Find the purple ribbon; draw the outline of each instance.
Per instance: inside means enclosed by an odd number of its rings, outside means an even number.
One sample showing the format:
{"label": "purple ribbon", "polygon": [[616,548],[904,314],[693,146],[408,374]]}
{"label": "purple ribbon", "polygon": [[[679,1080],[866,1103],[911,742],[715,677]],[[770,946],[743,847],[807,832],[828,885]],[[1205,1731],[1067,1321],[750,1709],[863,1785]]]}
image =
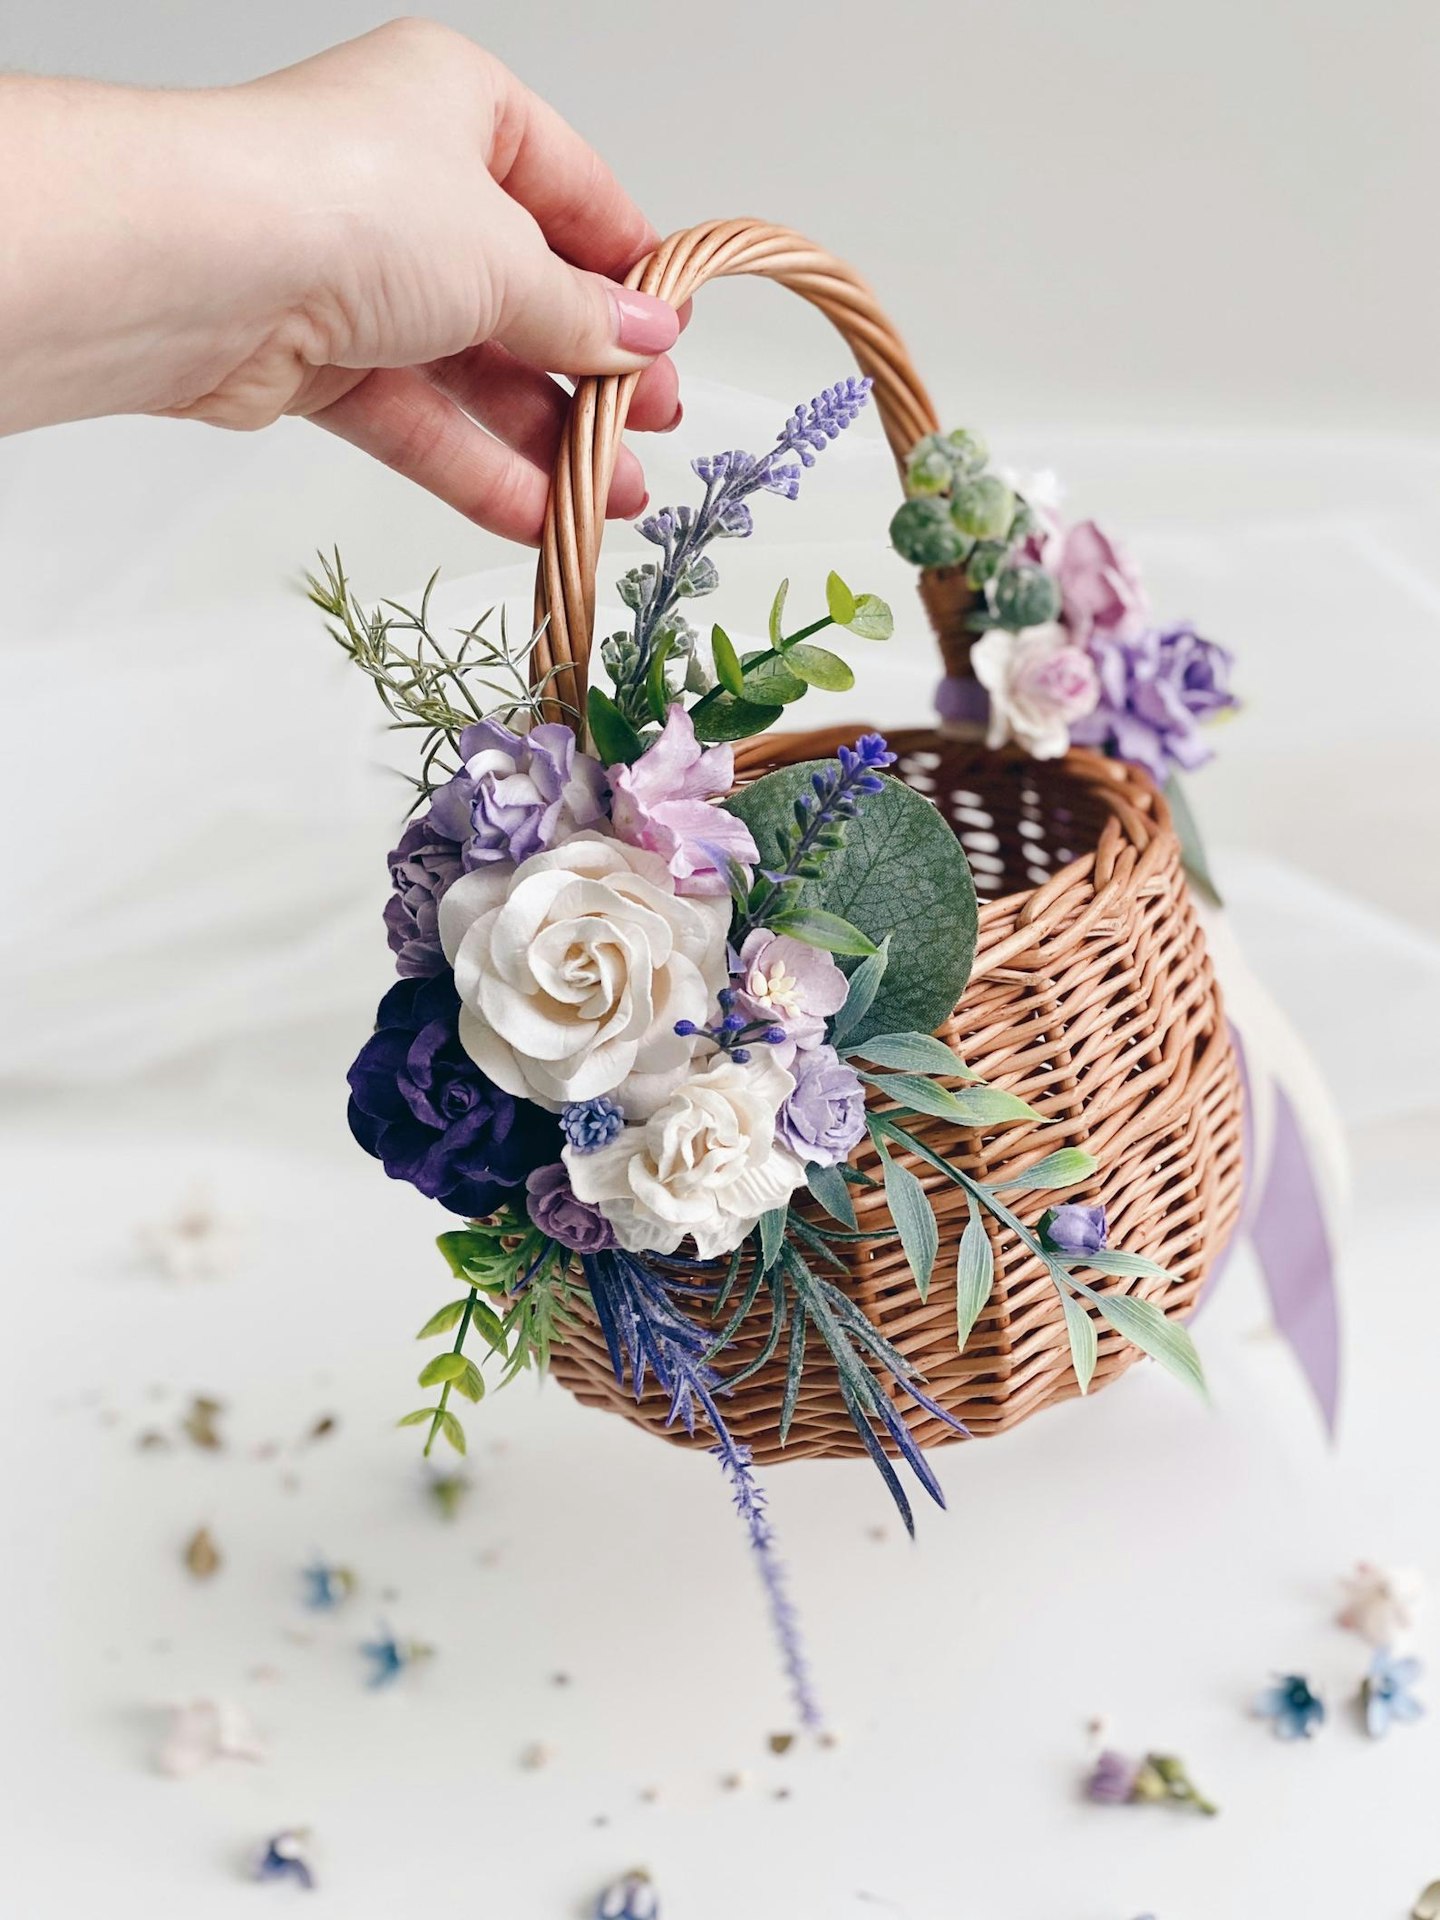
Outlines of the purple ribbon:
{"label": "purple ribbon", "polygon": [[1205,1296],[1218,1284],[1241,1235],[1248,1234],[1260,1268],[1274,1322],[1298,1361],[1331,1439],[1335,1437],[1339,1403],[1340,1333],[1335,1261],[1314,1169],[1292,1102],[1279,1081],[1273,1083],[1274,1131],[1263,1179],[1256,1178],[1257,1154],[1252,1086],[1248,1060],[1238,1031],[1230,1028],[1242,1079],[1246,1187],[1241,1216],[1230,1245],[1223,1251],[1206,1283]]}

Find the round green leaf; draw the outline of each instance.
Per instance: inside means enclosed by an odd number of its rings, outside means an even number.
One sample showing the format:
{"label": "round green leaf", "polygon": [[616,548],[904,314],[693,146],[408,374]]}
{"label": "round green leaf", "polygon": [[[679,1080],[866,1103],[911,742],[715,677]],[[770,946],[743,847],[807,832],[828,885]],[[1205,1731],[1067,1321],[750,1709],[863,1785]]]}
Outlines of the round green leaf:
{"label": "round green leaf", "polygon": [[[855,1046],[870,1035],[912,1031],[930,1032],[946,1018],[963,991],[973,962],[979,914],[970,868],[958,839],[935,806],[891,777],[879,793],[865,797],[857,818],[848,824],[844,846],[827,857],[822,877],[805,885],[800,905],[839,914],[878,943],[890,935],[889,958],[871,1004],[846,1041]],[[765,865],[774,861],[781,834],[793,823],[795,802],[825,763],[809,762],[767,773],[724,803],[751,828]]]}
{"label": "round green leaf", "polygon": [[789,648],[784,658],[786,666],[809,685],[828,691],[844,692],[851,689],[855,682],[854,672],[842,658],[829,650],[807,643],[799,643]]}

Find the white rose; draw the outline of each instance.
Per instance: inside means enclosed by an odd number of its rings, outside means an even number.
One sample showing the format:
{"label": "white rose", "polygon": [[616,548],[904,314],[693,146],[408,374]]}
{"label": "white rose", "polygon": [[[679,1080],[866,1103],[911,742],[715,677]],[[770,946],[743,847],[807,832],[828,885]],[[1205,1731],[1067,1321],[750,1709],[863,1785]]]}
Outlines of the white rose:
{"label": "white rose", "polygon": [[439,933],[461,999],[459,1037],[469,1056],[501,1089],[556,1112],[568,1102],[613,1094],[633,1116],[650,1112],[685,1073],[697,1042],[674,1034],[678,1020],[704,1025],[726,974],[725,955],[730,906],[728,898],[680,898],[662,858],[589,831],[510,868],[481,868],[457,878],[440,901]]}
{"label": "white rose", "polygon": [[792,1075],[762,1045],[746,1064],[720,1052],[685,1080],[643,1125],[626,1126],[611,1144],[587,1153],[567,1147],[563,1154],[576,1197],[601,1209],[622,1246],[632,1251],[675,1252],[690,1234],[701,1259],[710,1259],[735,1249],[765,1213],[784,1204],[805,1178],[802,1163],[775,1139],[776,1116],[795,1084]]}
{"label": "white rose", "polygon": [[1088,653],[1074,644],[1066,628],[1054,623],[1013,632],[995,627],[975,642],[971,654],[971,670],[990,695],[990,719],[986,742],[993,750],[1013,739],[1035,759],[1059,758],[1069,749],[1071,724],[1094,711],[1101,693],[1098,672]]}

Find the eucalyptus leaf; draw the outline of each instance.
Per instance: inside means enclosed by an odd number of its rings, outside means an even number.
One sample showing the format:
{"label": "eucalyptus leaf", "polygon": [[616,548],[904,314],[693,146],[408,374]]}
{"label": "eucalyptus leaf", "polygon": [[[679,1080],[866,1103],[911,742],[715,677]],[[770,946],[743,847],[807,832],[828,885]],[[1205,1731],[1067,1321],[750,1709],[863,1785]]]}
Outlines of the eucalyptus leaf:
{"label": "eucalyptus leaf", "polygon": [[826,588],[827,609],[833,622],[842,628],[848,627],[855,615],[857,608],[856,598],[849,588],[836,572],[831,571],[827,577]]}
{"label": "eucalyptus leaf", "polygon": [[911,1032],[873,1035],[860,1045],[849,1043],[846,1049],[881,1067],[930,1074],[941,1073],[970,1078],[963,1064],[945,1043],[933,1035]]}
{"label": "eucalyptus leaf", "polygon": [[1094,1175],[1099,1163],[1088,1152],[1075,1148],[1064,1148],[1056,1151],[1027,1168],[994,1182],[996,1188],[1020,1191],[1042,1191],[1060,1189],[1078,1184]]}
{"label": "eucalyptus leaf", "polygon": [[803,907],[770,917],[771,930],[798,940],[810,946],[839,955],[868,957],[878,952],[875,944],[866,933],[840,916],[822,909]]}
{"label": "eucalyptus leaf", "polygon": [[602,689],[590,687],[587,698],[587,717],[590,735],[598,756],[604,765],[632,764],[644,750],[644,744],[637,730]]}
{"label": "eucalyptus leaf", "polygon": [[759,704],[746,699],[740,699],[722,689],[690,710],[697,738],[704,743],[715,743],[747,738],[766,731],[781,717],[783,706]]}
{"label": "eucalyptus leaf", "polygon": [[506,1349],[507,1341],[504,1325],[498,1315],[485,1303],[477,1300],[472,1310],[471,1326],[485,1341],[492,1350],[503,1353]]}
{"label": "eucalyptus leaf", "polygon": [[855,673],[842,658],[829,650],[810,643],[802,642],[789,647],[785,655],[785,666],[807,684],[827,691],[848,692],[855,684]]}
{"label": "eucalyptus leaf", "polygon": [[888,965],[890,939],[888,935],[874,954],[863,960],[850,976],[846,1001],[832,1023],[832,1042],[839,1048],[848,1042],[850,1034],[860,1027],[873,1002]]}
{"label": "eucalyptus leaf", "polygon": [[971,1197],[967,1224],[961,1238],[957,1266],[957,1346],[962,1352],[994,1288],[994,1261],[993,1250],[978,1207]]}
{"label": "eucalyptus leaf", "polygon": [[483,1398],[486,1390],[484,1380],[478,1367],[471,1361],[466,1359],[463,1371],[454,1378],[454,1389],[470,1401],[477,1404]]}
{"label": "eucalyptus leaf", "polygon": [[846,630],[862,638],[884,641],[892,637],[894,629],[893,615],[890,607],[884,600],[873,594],[863,593],[855,597],[855,609],[849,621],[843,623]]}
{"label": "eucalyptus leaf", "polygon": [[857,1229],[857,1219],[846,1180],[838,1168],[811,1163],[806,1168],[806,1178],[808,1189],[822,1208],[843,1226],[853,1231]]}
{"label": "eucalyptus leaf", "polygon": [[1094,1324],[1083,1302],[1062,1291],[1061,1296],[1073,1367],[1081,1395],[1088,1393],[1098,1357],[1098,1338]]}
{"label": "eucalyptus leaf", "polygon": [[[933,804],[889,777],[878,793],[866,795],[856,818],[847,825],[844,844],[827,856],[822,877],[806,883],[801,903],[842,915],[877,943],[890,936],[889,962],[867,1012],[844,1030],[847,1041],[855,1045],[874,1032],[932,1031],[951,1011],[963,991],[973,961],[978,915],[974,886],[964,852],[950,827]],[[769,861],[793,819],[796,801],[827,763],[811,761],[765,774],[724,803],[752,829],[764,863]]]}
{"label": "eucalyptus leaf", "polygon": [[1072,1283],[1096,1308],[1105,1320],[1129,1342],[1154,1359],[1176,1377],[1207,1398],[1207,1390],[1199,1355],[1188,1332],[1180,1322],[1170,1319],[1151,1301],[1122,1294],[1102,1294],[1071,1278]]}
{"label": "eucalyptus leaf", "polygon": [[463,1428],[457,1416],[447,1408],[439,1416],[440,1431],[455,1451],[463,1456],[467,1452],[466,1440]]}
{"label": "eucalyptus leaf", "polygon": [[768,628],[771,645],[778,650],[783,646],[783,618],[789,584],[788,579],[783,579],[778,587],[769,613]]}
{"label": "eucalyptus leaf", "polygon": [[717,679],[722,688],[738,698],[744,698],[743,670],[735,647],[723,629],[717,624],[712,627],[712,652]]}
{"label": "eucalyptus leaf", "polygon": [[774,1266],[784,1242],[788,1208],[783,1206],[771,1210],[762,1215],[759,1224],[762,1267],[767,1270]]}
{"label": "eucalyptus leaf", "polygon": [[437,1336],[453,1329],[459,1323],[467,1303],[465,1298],[448,1303],[434,1314],[417,1333],[416,1338],[420,1340]]}
{"label": "eucalyptus leaf", "polygon": [[767,651],[749,653],[742,657],[743,697],[753,703],[788,705],[803,697],[807,690],[807,682],[789,669],[787,654],[783,659]]}
{"label": "eucalyptus leaf", "polygon": [[938,1252],[939,1234],[933,1208],[921,1183],[914,1173],[891,1156],[882,1145],[881,1150],[886,1200],[922,1300],[927,1298],[935,1259]]}
{"label": "eucalyptus leaf", "polygon": [[414,1410],[399,1419],[396,1424],[399,1428],[411,1427],[433,1420],[435,1412],[434,1407],[424,1407]]}

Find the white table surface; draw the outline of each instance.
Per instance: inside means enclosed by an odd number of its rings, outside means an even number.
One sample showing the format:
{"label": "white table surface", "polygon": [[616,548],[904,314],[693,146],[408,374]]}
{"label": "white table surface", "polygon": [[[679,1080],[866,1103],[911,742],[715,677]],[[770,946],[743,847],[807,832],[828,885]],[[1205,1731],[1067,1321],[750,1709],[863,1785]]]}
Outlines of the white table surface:
{"label": "white table surface", "polygon": [[[799,1465],[770,1475],[774,1516],[840,1745],[771,1755],[767,1737],[791,1725],[751,1568],[716,1469],[527,1381],[470,1412],[472,1494],[450,1524],[428,1498],[416,1440],[390,1424],[413,1401],[414,1329],[447,1294],[429,1238],[446,1220],[355,1152],[344,1132],[340,1082],[385,969],[376,923],[387,804],[342,771],[366,746],[369,711],[340,703],[301,780],[294,749],[304,729],[247,692],[236,661],[284,662],[310,690],[309,622],[275,591],[243,597],[247,566],[354,522],[377,590],[418,576],[419,516],[396,531],[385,576],[379,492],[349,495],[321,522],[316,503],[357,471],[315,439],[313,463],[280,498],[250,477],[206,497],[177,456],[162,557],[141,565],[138,525],[82,567],[82,537],[107,524],[101,488],[51,552],[37,532],[66,470],[47,442],[0,452],[10,565],[30,608],[2,637],[12,673],[4,766],[41,833],[21,839],[24,908],[1,944],[0,1262],[6,1275],[4,1709],[0,1716],[0,1914],[20,1920],[260,1913],[301,1897],[242,1877],[249,1851],[281,1826],[314,1828],[319,1909],[357,1920],[442,1914],[576,1920],[607,1875],[647,1863],[671,1920],[1222,1920],[1399,1920],[1440,1865],[1440,1665],[1430,1721],[1370,1744],[1350,1713],[1366,1649],[1332,1624],[1339,1577],[1360,1556],[1440,1571],[1433,1380],[1440,1333],[1433,741],[1437,673],[1434,450],[1185,444],[1056,447],[1146,552],[1162,600],[1237,640],[1254,706],[1200,797],[1228,843],[1236,918],[1256,964],[1323,1052],[1354,1132],[1358,1193],[1344,1248],[1347,1392],[1339,1447],[1327,1447],[1245,1262],[1198,1323],[1213,1411],[1146,1366],[1095,1399],[938,1458],[950,1512],[923,1511],[912,1549],[867,1464]],[[1078,1795],[1092,1715],[1121,1748],[1177,1750],[1224,1809],[1219,1820],[1087,1805]],[[153,1771],[160,1707],[202,1693],[242,1700],[268,1739],[271,1758],[172,1782]],[[181,1283],[136,1266],[136,1229],[172,1215],[198,1185],[235,1230],[228,1273]],[[1275,1668],[1306,1670],[1333,1705],[1323,1738],[1300,1750],[1276,1743],[1246,1707]],[[367,1690],[357,1647],[382,1616],[439,1651],[386,1694]],[[224,1452],[136,1447],[200,1391],[226,1401]],[[318,1550],[357,1569],[360,1592],[332,1617],[301,1608],[299,1570]],[[873,662],[860,711],[915,713],[929,669]],[[204,1522],[225,1559],[206,1585],[181,1567],[184,1540]],[[78,693],[57,779],[51,678]],[[105,885],[68,887],[54,849],[77,845]],[[125,436],[97,427],[68,442],[119,458]],[[224,536],[237,499],[249,504],[237,555]],[[339,1417],[332,1438],[301,1442],[322,1413]]]}

